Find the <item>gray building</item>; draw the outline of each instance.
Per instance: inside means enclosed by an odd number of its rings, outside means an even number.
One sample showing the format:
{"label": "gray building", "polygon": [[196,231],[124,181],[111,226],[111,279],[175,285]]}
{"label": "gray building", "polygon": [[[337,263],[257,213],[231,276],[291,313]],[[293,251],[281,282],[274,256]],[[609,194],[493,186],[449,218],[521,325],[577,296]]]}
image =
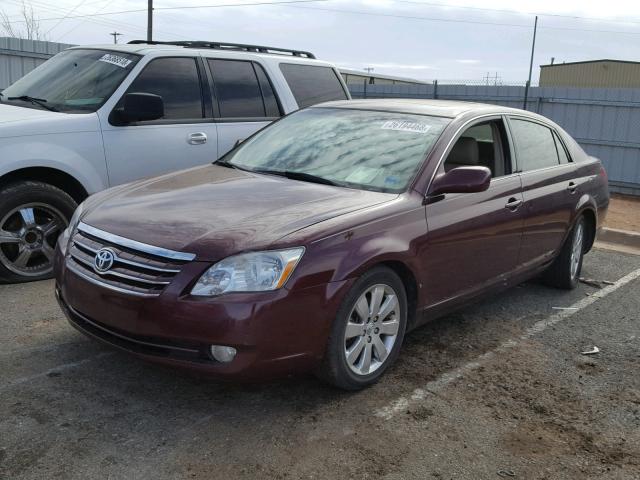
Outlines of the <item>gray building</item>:
{"label": "gray building", "polygon": [[0,90],[4,89],[48,59],[48,58],[73,45],[52,42],[22,39],[7,37],[0,37]]}
{"label": "gray building", "polygon": [[541,65],[540,78],[539,87],[569,87],[592,88],[640,88],[640,62],[605,59],[587,61]]}
{"label": "gray building", "polygon": [[340,71],[344,79],[346,84],[353,84],[386,85],[420,85],[431,84],[431,82],[424,81],[403,77],[370,73],[367,72],[340,68]]}

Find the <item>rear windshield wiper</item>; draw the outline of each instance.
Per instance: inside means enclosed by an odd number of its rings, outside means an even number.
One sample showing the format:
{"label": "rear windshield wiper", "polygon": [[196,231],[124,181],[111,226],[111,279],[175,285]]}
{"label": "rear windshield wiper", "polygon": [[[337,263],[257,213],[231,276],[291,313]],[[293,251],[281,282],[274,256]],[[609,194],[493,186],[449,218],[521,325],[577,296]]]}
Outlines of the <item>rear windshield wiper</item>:
{"label": "rear windshield wiper", "polygon": [[38,98],[27,95],[23,95],[19,96],[7,97],[8,100],[19,100],[29,102],[33,104],[38,105],[50,111],[55,112],[59,112],[56,108],[46,105],[47,100],[45,99]]}

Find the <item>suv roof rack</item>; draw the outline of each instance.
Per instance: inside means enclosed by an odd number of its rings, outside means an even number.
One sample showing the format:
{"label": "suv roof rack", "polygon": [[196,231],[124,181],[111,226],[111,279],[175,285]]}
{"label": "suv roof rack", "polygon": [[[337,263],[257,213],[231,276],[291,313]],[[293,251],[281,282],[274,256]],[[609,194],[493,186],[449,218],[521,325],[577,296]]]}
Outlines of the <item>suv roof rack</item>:
{"label": "suv roof rack", "polygon": [[132,40],[127,43],[130,44],[168,45],[181,46],[187,48],[206,48],[219,50],[242,51],[260,53],[288,55],[312,59],[316,58],[314,54],[306,51],[280,48],[256,45],[206,41],[158,41],[136,40]]}

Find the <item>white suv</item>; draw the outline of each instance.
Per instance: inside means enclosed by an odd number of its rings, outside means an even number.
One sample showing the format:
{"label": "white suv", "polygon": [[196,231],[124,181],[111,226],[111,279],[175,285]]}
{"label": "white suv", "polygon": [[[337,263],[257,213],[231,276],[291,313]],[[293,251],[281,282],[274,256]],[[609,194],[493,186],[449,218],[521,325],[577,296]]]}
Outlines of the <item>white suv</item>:
{"label": "white suv", "polygon": [[135,41],[125,45],[75,47],[60,53],[0,93],[0,282],[22,281],[45,278],[51,275],[53,248],[58,236],[67,224],[77,204],[89,195],[106,188],[144,177],[212,162],[233,148],[235,144],[282,115],[316,103],[349,98],[348,90],[336,68],[307,52],[258,46],[207,42],[153,42]]}

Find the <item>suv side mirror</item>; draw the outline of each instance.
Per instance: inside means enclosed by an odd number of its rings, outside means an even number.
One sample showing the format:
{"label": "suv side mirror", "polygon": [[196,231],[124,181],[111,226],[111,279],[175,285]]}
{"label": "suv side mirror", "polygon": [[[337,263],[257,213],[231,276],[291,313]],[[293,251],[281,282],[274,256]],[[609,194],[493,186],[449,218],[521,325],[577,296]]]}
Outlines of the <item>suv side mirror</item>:
{"label": "suv side mirror", "polygon": [[433,182],[429,195],[439,195],[449,193],[472,193],[485,191],[489,188],[491,179],[491,172],[487,167],[477,166],[466,166],[455,168],[446,173],[436,176]]}
{"label": "suv side mirror", "polygon": [[132,122],[156,120],[164,117],[164,106],[162,97],[158,95],[147,93],[127,93],[124,97],[123,107],[119,114],[120,118],[126,122]]}

